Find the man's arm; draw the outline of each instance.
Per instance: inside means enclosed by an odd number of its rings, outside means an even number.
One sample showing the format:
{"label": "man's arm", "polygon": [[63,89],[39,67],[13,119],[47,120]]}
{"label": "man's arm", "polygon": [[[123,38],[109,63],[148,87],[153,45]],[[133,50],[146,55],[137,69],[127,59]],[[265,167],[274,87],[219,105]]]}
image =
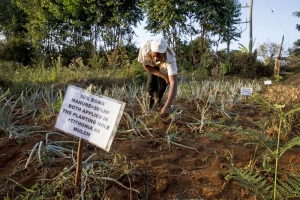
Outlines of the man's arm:
{"label": "man's arm", "polygon": [[170,86],[167,100],[164,106],[161,111],[162,118],[163,117],[165,117],[169,115],[171,111],[171,107],[172,103],[175,98],[177,91],[177,75],[171,75],[169,76],[168,76],[170,84]]}
{"label": "man's arm", "polygon": [[166,79],[164,80],[168,83],[170,82],[169,79],[168,75],[161,72],[155,68],[149,65],[143,65],[144,68],[147,72],[160,77],[164,79]]}

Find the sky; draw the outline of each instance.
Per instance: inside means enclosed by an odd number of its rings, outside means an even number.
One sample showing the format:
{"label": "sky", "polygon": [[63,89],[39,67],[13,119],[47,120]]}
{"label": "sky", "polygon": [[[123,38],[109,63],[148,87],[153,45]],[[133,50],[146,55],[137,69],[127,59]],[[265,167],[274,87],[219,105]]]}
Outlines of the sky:
{"label": "sky", "polygon": [[[293,16],[293,12],[300,12],[300,0],[253,0],[252,27],[252,31],[253,39],[255,42],[253,48],[254,49],[265,42],[275,42],[276,44],[280,44],[284,35],[284,40],[283,47],[286,49],[292,47],[294,42],[300,39],[300,31],[296,30],[296,24],[300,24],[300,18]],[[249,44],[249,24],[243,23],[240,26],[242,33],[242,37],[236,42],[232,42],[230,49],[238,49],[240,43],[248,48]],[[145,41],[156,36],[143,29],[144,25],[143,22],[135,31],[137,35],[135,41],[138,46]],[[250,15],[250,8],[241,8],[242,15],[241,16],[242,22],[249,21]],[[250,6],[250,0],[240,0],[241,6]],[[226,48],[226,44],[220,44],[218,49]]]}

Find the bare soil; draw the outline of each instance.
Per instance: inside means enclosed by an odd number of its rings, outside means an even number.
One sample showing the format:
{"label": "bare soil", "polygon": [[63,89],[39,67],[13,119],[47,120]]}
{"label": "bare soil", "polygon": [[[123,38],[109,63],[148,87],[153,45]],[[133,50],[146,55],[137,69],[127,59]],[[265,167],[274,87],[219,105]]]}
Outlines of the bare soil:
{"label": "bare soil", "polygon": [[[246,168],[252,165],[260,169],[265,149],[260,147],[256,150],[255,145],[245,145],[247,133],[256,132],[258,137],[261,132],[262,123],[267,118],[271,117],[269,113],[250,100],[246,99],[226,109],[232,114],[230,118],[222,115],[215,108],[211,108],[211,120],[221,122],[221,125],[206,125],[200,134],[198,126],[190,127],[186,123],[196,122],[195,119],[200,119],[200,114],[194,102],[189,102],[184,99],[176,99],[174,105],[183,109],[172,124],[172,131],[178,133],[171,141],[191,148],[184,147],[174,144],[167,144],[166,133],[172,120],[171,117],[163,119],[159,117],[159,107],[155,110],[151,116],[144,116],[139,106],[132,108],[126,105],[125,113],[131,114],[132,109],[136,116],[140,116],[148,126],[154,137],[150,136],[146,131],[141,128],[141,134],[123,131],[131,129],[125,117],[121,120],[118,131],[115,137],[110,151],[106,152],[90,144],[85,143],[83,159],[85,159],[94,153],[98,153],[97,159],[109,162],[117,155],[122,155],[126,157],[126,163],[130,169],[125,177],[124,170],[120,168],[114,168],[110,176],[129,188],[133,188],[139,191],[152,200],[161,199],[193,199],[216,200],[252,200],[256,199],[252,192],[233,181],[226,181],[224,174],[228,172],[230,166]],[[25,164],[31,150],[35,144],[41,141],[45,141],[45,133],[37,133],[25,139],[11,139],[2,131],[0,135],[0,199],[7,197],[13,199],[19,194],[30,188],[43,178],[51,179],[55,177],[62,171],[64,167],[72,164],[72,160],[57,158],[55,162],[48,166],[39,167],[37,158],[25,169]],[[300,166],[299,147],[294,147],[281,157],[279,163],[281,174],[300,173]],[[134,199],[142,199],[142,196],[111,181],[106,188],[106,196],[111,200]],[[58,131],[53,128],[57,117],[52,117],[44,120],[43,131]],[[34,120],[30,116],[19,119],[20,124],[34,125]],[[292,129],[293,135],[286,136],[285,141],[295,136],[300,136],[299,126]],[[276,131],[270,128],[265,131],[271,137],[276,137]],[[70,140],[78,140],[71,136],[67,135]],[[61,138],[55,136],[53,140]]]}

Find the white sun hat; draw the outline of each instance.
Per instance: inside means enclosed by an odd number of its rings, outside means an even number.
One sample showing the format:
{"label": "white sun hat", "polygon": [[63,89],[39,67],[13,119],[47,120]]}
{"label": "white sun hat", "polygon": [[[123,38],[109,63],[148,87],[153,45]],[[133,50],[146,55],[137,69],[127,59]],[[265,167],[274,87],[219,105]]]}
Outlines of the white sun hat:
{"label": "white sun hat", "polygon": [[163,38],[156,38],[152,40],[151,43],[151,50],[152,52],[165,53],[168,45],[166,40]]}

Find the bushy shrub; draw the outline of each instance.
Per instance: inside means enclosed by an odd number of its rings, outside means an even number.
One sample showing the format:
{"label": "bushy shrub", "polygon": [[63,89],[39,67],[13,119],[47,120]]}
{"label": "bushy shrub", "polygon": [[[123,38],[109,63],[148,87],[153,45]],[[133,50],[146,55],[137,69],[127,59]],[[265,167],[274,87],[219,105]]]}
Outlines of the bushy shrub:
{"label": "bushy shrub", "polygon": [[265,65],[262,61],[257,61],[256,64],[256,73],[257,77],[269,77],[273,76],[274,70],[274,65],[269,64]]}
{"label": "bushy shrub", "polygon": [[94,52],[91,57],[91,58],[88,59],[88,64],[89,68],[97,70],[95,69],[105,69],[107,64],[107,61],[105,56],[98,54],[100,53]]}
{"label": "bushy shrub", "polygon": [[211,70],[211,76],[217,78],[219,78],[224,77],[224,76],[229,74],[231,67],[232,64],[228,61],[227,61],[223,63],[221,62]]}
{"label": "bushy shrub", "polygon": [[215,54],[210,51],[205,51],[202,57],[201,62],[201,67],[203,67],[207,69],[209,71],[211,71],[217,64],[218,66],[219,61],[216,56]]}
{"label": "bushy shrub", "polygon": [[201,67],[197,69],[196,69],[192,75],[193,76],[192,78],[199,81],[204,79],[208,78],[209,73],[207,69],[202,67]]}
{"label": "bushy shrub", "polygon": [[257,53],[255,50],[255,52],[251,54],[247,52],[235,52],[232,56],[231,54],[230,59],[231,67],[229,73],[232,74],[240,74],[245,76],[246,77],[252,78],[256,77],[257,67]]}
{"label": "bushy shrub", "polygon": [[62,60],[62,64],[63,66],[67,66],[71,63],[72,59],[74,59],[75,56],[76,58],[76,47],[73,45],[65,45],[59,53],[60,57],[61,55]]}
{"label": "bushy shrub", "polygon": [[21,63],[25,66],[29,65],[33,56],[33,48],[31,44],[24,39],[22,38],[13,38],[6,42],[1,42],[0,45],[0,59],[2,60],[9,61],[13,61]]}
{"label": "bushy shrub", "polygon": [[137,59],[136,59],[131,62],[130,66],[128,66],[124,67],[122,71],[124,72],[124,77],[126,77],[130,79],[132,83],[137,84],[138,84],[146,80],[147,73],[144,69],[141,63],[138,62]]}

